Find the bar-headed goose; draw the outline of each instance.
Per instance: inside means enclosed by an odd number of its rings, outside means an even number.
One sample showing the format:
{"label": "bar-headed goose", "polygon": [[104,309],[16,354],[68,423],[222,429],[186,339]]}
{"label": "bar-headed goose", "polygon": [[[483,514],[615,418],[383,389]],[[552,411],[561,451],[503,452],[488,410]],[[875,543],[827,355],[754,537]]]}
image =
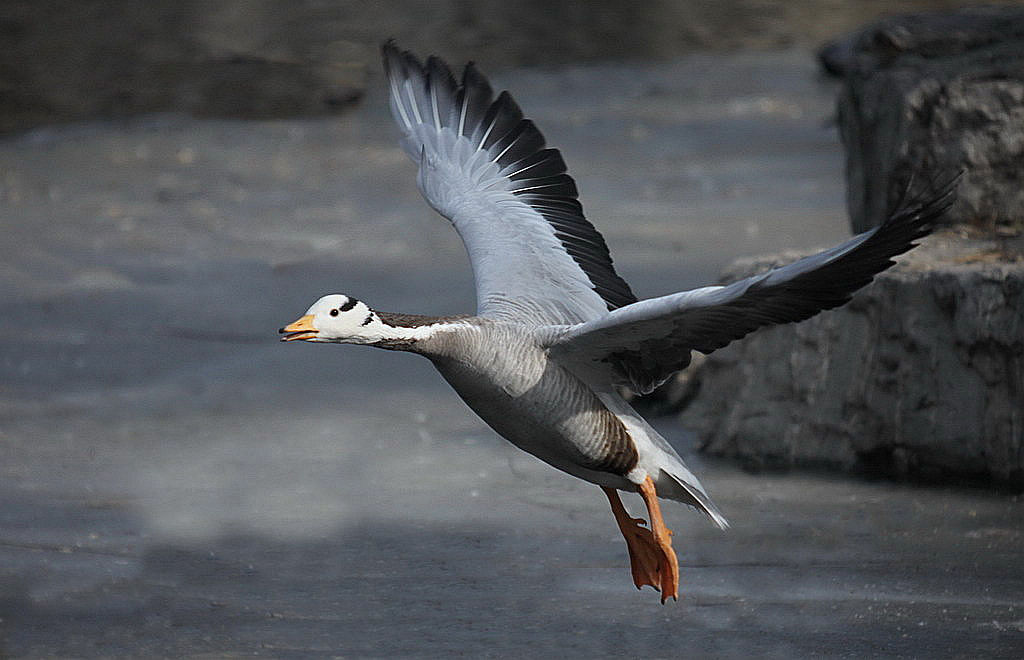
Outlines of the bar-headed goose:
{"label": "bar-headed goose", "polygon": [[[616,385],[647,394],[690,362],[692,350],[709,353],[763,326],[798,321],[842,304],[928,232],[953,201],[952,181],[931,198],[903,203],[884,224],[824,252],[726,286],[711,286],[639,302],[616,272],[603,236],[585,219],[574,184],[558,151],[546,148],[543,136],[505,91],[495,98],[486,79],[469,63],[457,83],[446,64],[433,56],[424,63],[388,42],[382,51],[389,84],[391,111],[402,132],[402,146],[419,168],[418,185],[428,203],[455,226],[467,249],[475,277],[478,309],[475,316],[431,317],[380,312],[351,296],[333,293],[320,299],[298,320],[281,329],[283,340],[362,344],[427,356],[460,396],[493,429],[520,448],[570,474],[602,487],[627,545],[634,583],[660,589],[662,602],[678,595],[678,564],[657,498],[681,501],[702,511],[723,529],[728,523],[677,453],[618,393]],[[649,511],[650,527],[628,515],[617,494],[619,490],[639,493]]]}

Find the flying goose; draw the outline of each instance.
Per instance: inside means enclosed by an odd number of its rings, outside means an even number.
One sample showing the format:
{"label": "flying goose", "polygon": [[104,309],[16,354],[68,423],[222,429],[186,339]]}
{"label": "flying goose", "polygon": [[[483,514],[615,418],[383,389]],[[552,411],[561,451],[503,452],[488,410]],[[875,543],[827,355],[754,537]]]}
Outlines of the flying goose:
{"label": "flying goose", "polygon": [[[507,440],[553,466],[602,488],[627,546],[633,580],[638,590],[647,584],[661,592],[661,602],[678,596],[678,562],[659,508],[659,498],[681,501],[698,509],[724,530],[729,524],[675,450],[619,394],[619,385],[645,395],[689,364],[693,350],[707,354],[763,326],[799,321],[840,305],[932,230],[935,222],[952,204],[954,181],[941,186],[933,197],[902,202],[883,224],[826,251],[726,286],[711,286],[640,301],[615,270],[605,240],[583,214],[574,183],[558,150],[546,148],[542,134],[505,91],[495,97],[485,77],[470,62],[457,83],[444,61],[431,56],[425,64],[390,41],[383,46],[383,61],[390,89],[390,109],[402,133],[401,146],[419,167],[418,185],[428,204],[451,222],[465,244],[476,280],[477,315],[438,317],[382,312],[351,296],[331,293],[315,302],[301,318],[281,329],[282,340],[358,344],[424,355],[477,415]],[[647,507],[651,524],[627,514],[616,491],[638,492]]]}

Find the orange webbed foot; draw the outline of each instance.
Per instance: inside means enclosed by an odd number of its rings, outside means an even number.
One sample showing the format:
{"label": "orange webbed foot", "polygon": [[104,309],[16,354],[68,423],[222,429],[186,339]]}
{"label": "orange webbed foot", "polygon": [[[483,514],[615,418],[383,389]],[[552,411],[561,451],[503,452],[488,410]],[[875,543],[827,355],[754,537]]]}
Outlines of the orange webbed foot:
{"label": "orange webbed foot", "polygon": [[648,584],[660,592],[662,604],[670,597],[677,600],[679,575],[678,560],[671,544],[671,531],[664,525],[652,479],[648,476],[639,489],[651,516],[651,529],[644,527],[645,520],[629,517],[614,489],[602,487],[608,498],[620,530],[626,540],[634,583],[639,589]]}
{"label": "orange webbed foot", "polygon": [[659,570],[659,555],[658,548],[651,531],[645,527],[647,521],[637,518],[629,518],[627,524],[620,524],[620,529],[626,541],[634,584],[640,589],[647,584],[657,590],[661,591],[661,582]]}

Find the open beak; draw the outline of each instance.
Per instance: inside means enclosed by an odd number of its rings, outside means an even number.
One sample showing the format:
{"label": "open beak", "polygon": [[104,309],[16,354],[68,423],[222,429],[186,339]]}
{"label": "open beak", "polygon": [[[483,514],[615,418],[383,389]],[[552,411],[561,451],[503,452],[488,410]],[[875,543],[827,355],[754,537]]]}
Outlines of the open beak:
{"label": "open beak", "polygon": [[280,329],[279,333],[283,334],[281,341],[305,340],[314,338],[318,332],[312,325],[313,315],[305,315],[292,323]]}

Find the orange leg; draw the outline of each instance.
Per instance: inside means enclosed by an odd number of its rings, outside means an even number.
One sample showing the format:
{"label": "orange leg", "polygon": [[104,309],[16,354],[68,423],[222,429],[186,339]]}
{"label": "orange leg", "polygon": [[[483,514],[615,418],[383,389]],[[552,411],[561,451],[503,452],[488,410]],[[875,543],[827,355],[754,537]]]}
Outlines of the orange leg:
{"label": "orange leg", "polygon": [[647,507],[651,520],[651,530],[642,526],[645,520],[630,517],[623,506],[615,489],[601,487],[609,500],[612,510],[621,532],[626,540],[634,583],[638,589],[645,585],[649,585],[660,591],[662,604],[670,597],[677,599],[679,574],[677,557],[671,545],[671,531],[666,527],[662,518],[653,481],[648,476],[639,487],[639,492]]}

